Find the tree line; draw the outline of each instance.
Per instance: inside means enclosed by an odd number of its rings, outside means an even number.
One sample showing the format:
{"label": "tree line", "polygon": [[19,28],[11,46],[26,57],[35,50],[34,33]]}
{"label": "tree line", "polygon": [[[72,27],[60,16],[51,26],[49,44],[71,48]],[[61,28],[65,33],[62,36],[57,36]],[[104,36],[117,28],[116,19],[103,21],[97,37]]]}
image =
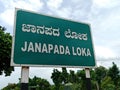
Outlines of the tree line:
{"label": "tree line", "polygon": [[[90,70],[91,78],[92,90],[120,90],[120,71],[116,64],[113,61],[112,66],[113,67],[108,68],[108,69],[102,66],[96,67],[98,68],[92,69]],[[84,69],[80,70],[79,70],[76,72],[75,72],[72,70],[69,71],[69,74],[66,69],[67,68],[62,68],[62,71],[58,71],[57,69],[54,69],[51,77],[53,81],[55,86],[55,90],[65,90],[60,88],[67,86],[67,84],[71,84],[68,86],[71,86],[71,90],[86,90],[86,82],[85,71]]]}
{"label": "tree line", "polygon": [[[62,67],[62,70],[54,69],[51,75],[51,78],[54,84],[55,85],[51,85],[46,79],[43,79],[39,77],[34,76],[34,78],[30,78],[29,81],[29,88],[32,88],[29,90],[86,90],[86,83],[85,70],[83,69],[79,70],[76,72],[72,70],[69,70],[69,73],[65,67]],[[102,66],[100,66],[94,69],[90,69],[91,81],[92,86],[92,90],[120,90],[120,71],[116,64],[113,62],[111,67],[110,68],[106,68]],[[10,84],[1,90],[20,90],[20,82],[16,84]]]}

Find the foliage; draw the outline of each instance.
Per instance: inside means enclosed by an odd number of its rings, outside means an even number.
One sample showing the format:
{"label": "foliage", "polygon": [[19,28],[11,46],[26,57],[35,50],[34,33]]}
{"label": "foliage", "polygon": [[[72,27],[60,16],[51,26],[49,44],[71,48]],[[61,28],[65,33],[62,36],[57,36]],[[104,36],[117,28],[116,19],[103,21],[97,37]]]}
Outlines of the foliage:
{"label": "foliage", "polygon": [[115,85],[114,85],[112,80],[111,77],[107,76],[103,79],[102,85],[101,83],[102,90],[115,90]]}
{"label": "foliage", "polygon": [[86,81],[85,72],[84,68],[83,70],[79,70],[77,73],[77,75],[80,80],[79,80],[81,85],[80,89],[85,90],[86,90],[86,84],[85,86]]}
{"label": "foliage", "polygon": [[20,90],[19,86],[17,85],[19,84],[7,84],[9,85],[2,89],[3,90]]}
{"label": "foliage", "polygon": [[68,78],[69,80],[69,75],[65,67],[62,67],[62,79],[64,83],[65,84],[69,82],[69,81]]}
{"label": "foliage", "polygon": [[5,33],[5,28],[1,26],[0,27],[0,74],[1,76],[4,72],[5,74],[5,76],[9,76],[10,75],[13,70],[14,72],[14,68],[10,66],[11,52],[12,41],[12,37],[9,33]]}
{"label": "foliage", "polygon": [[73,70],[70,70],[69,78],[69,82],[74,83],[75,83],[79,82],[79,78],[75,73]]}
{"label": "foliage", "polygon": [[50,85],[48,81],[44,79],[42,79],[38,77],[35,76],[34,78],[30,79],[29,80],[29,86],[39,86],[37,87],[41,90],[50,90]]}
{"label": "foliage", "polygon": [[108,76],[110,76],[112,80],[113,81],[115,86],[116,86],[116,90],[117,89],[119,85],[118,86],[120,78],[120,73],[119,69],[115,63],[113,61],[113,66],[109,68],[108,72]]}
{"label": "foliage", "polygon": [[[38,90],[50,90],[50,86],[49,82],[45,79],[43,79],[35,76],[31,79],[30,77],[29,80],[29,88],[33,88],[32,87],[36,88],[37,86]],[[7,84],[9,85],[5,87],[1,90],[20,90],[20,83],[16,84]]]}
{"label": "foliage", "polygon": [[59,88],[62,83],[62,73],[56,69],[54,69],[51,77],[56,87],[54,88],[57,90],[59,90]]}
{"label": "foliage", "polygon": [[[56,69],[53,70],[51,78],[52,78],[54,85],[50,85],[48,81],[35,76],[35,77],[31,79],[30,77],[29,82],[29,86],[34,87],[38,88],[36,89],[39,90],[86,90],[86,83],[85,70],[83,69],[84,70],[79,70],[76,72],[72,70],[68,71],[70,72],[68,73],[66,68],[65,67],[61,69],[63,70],[61,71],[60,71]],[[113,63],[113,66],[108,69],[102,66],[100,66],[94,69],[90,69],[91,79],[92,90],[120,90],[120,76],[119,69],[115,63]],[[19,90],[20,88],[19,89],[19,84],[12,84],[14,85],[9,85],[2,90],[9,90],[14,88],[14,90]]]}
{"label": "foliage", "polygon": [[[97,88],[98,88],[101,90],[101,85],[102,81],[106,75],[107,73],[107,71],[105,67],[101,66],[100,66],[96,68],[95,69],[95,79],[97,84],[98,84]],[[99,86],[100,87],[98,87],[98,86]]]}
{"label": "foliage", "polygon": [[[116,64],[113,63],[113,66],[108,69],[102,66],[100,66],[94,69],[90,69],[91,78],[92,90],[120,90],[120,74],[119,69]],[[80,70],[75,73],[74,71],[70,70],[70,72],[69,74],[66,70],[64,67],[64,69],[67,74],[63,74],[63,73],[62,74],[63,70],[62,68],[62,72],[58,71],[57,69],[53,70],[52,76],[56,77],[56,82],[58,80],[59,80],[59,79],[62,75],[66,75],[66,77],[66,78],[62,78],[61,78],[58,90],[64,90],[64,89],[66,86],[66,85],[70,83],[73,85],[68,86],[72,88],[72,90],[86,90],[86,81],[85,72],[84,68],[83,70]],[[69,77],[69,79],[67,79],[68,80],[67,82],[69,83],[62,83],[62,82],[66,81],[66,79],[67,78]],[[58,72],[59,72],[59,74],[57,73],[58,75],[56,75],[55,71]],[[60,87],[64,88],[62,89],[60,89]],[[55,87],[57,87],[56,85],[55,83]],[[58,79],[57,77],[57,76],[59,77]],[[51,89],[54,90],[56,89]],[[52,79],[53,81],[53,78]]]}

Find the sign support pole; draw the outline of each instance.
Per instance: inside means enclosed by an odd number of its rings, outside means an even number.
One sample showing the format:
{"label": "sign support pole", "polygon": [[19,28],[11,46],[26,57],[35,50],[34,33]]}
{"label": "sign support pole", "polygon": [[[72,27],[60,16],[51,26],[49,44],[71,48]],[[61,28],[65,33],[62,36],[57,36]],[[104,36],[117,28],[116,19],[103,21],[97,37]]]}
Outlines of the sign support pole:
{"label": "sign support pole", "polygon": [[29,67],[27,66],[22,66],[21,71],[21,90],[28,90],[28,86],[29,76]]}
{"label": "sign support pole", "polygon": [[90,73],[90,72],[89,68],[85,68],[86,78],[86,86],[87,90],[92,90],[91,84]]}

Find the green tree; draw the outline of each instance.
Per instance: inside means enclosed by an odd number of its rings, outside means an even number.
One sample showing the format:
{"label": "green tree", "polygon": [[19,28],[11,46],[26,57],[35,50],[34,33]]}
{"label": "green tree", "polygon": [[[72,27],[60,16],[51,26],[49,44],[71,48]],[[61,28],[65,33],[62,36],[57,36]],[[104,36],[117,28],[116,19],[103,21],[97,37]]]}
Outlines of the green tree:
{"label": "green tree", "polygon": [[102,81],[101,85],[101,89],[104,90],[115,90],[115,86],[111,78],[112,77],[106,76]]}
{"label": "green tree", "polygon": [[51,78],[53,81],[55,85],[55,90],[60,90],[60,87],[62,83],[62,73],[56,69],[54,69],[52,74]]}
{"label": "green tree", "polygon": [[[29,88],[35,88],[36,89],[37,87],[37,90],[50,90],[50,86],[51,86],[47,80],[45,79],[44,79],[34,76],[33,78],[29,78]],[[9,84],[5,87],[1,90],[20,90],[20,83],[16,83],[18,84]],[[19,80],[20,80],[20,79],[19,78]]]}
{"label": "green tree", "polygon": [[85,70],[83,69],[84,70],[79,70],[77,73],[78,78],[79,76],[80,82],[80,86],[81,84],[80,89],[82,90],[86,90],[86,79],[85,74]]}
{"label": "green tree", "polygon": [[116,90],[117,90],[117,89],[119,86],[120,74],[119,68],[117,66],[113,61],[112,65],[113,63],[113,66],[109,68],[108,72],[108,76],[110,76],[112,80],[113,81],[116,88]]}
{"label": "green tree", "polygon": [[97,81],[96,85],[99,90],[101,90],[101,85],[102,81],[107,74],[107,69],[105,67],[101,66],[100,66],[96,68],[95,69],[95,80]]}
{"label": "green tree", "polygon": [[95,70],[94,69],[90,69],[90,74],[91,82],[92,90],[98,90],[96,85],[96,81],[95,76],[96,78]]}
{"label": "green tree", "polygon": [[2,89],[3,90],[20,90],[20,88],[18,84],[8,84],[7,86]]}
{"label": "green tree", "polygon": [[36,86],[40,89],[38,90],[50,90],[50,86],[49,82],[45,79],[41,79],[41,78],[34,76],[36,77],[34,77],[31,79],[29,79],[29,86]]}
{"label": "green tree", "polygon": [[37,79],[38,86],[39,84],[39,89],[42,90],[50,90],[50,85],[48,81],[44,79],[39,79],[38,81]]}
{"label": "green tree", "polygon": [[72,70],[70,70],[69,78],[69,82],[74,83],[78,83],[79,78],[78,77],[76,73]]}
{"label": "green tree", "polygon": [[69,82],[68,77],[69,77],[69,73],[67,71],[65,67],[62,67],[62,74],[61,72],[62,76],[62,80],[64,83],[65,84]]}
{"label": "green tree", "polygon": [[31,78],[29,78],[29,86],[37,86],[39,84],[37,83],[38,77],[34,76],[31,80]]}
{"label": "green tree", "polygon": [[14,68],[10,66],[11,52],[12,41],[12,37],[9,33],[5,33],[5,29],[6,30],[4,27],[0,26],[0,74],[1,76],[4,72],[5,74],[5,76],[9,76],[10,75],[13,70],[14,72]]}

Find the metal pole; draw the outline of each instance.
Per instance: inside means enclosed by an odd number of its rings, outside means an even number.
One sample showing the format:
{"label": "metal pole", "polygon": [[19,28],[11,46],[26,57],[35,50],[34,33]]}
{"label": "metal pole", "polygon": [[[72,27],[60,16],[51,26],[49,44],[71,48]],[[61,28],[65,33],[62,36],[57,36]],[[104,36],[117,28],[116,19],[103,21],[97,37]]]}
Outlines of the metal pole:
{"label": "metal pole", "polygon": [[85,68],[86,78],[86,86],[87,90],[92,90],[91,84],[90,73],[90,72],[89,68]]}
{"label": "metal pole", "polygon": [[28,90],[28,86],[29,78],[29,67],[25,66],[22,66],[21,71],[21,90]]}

